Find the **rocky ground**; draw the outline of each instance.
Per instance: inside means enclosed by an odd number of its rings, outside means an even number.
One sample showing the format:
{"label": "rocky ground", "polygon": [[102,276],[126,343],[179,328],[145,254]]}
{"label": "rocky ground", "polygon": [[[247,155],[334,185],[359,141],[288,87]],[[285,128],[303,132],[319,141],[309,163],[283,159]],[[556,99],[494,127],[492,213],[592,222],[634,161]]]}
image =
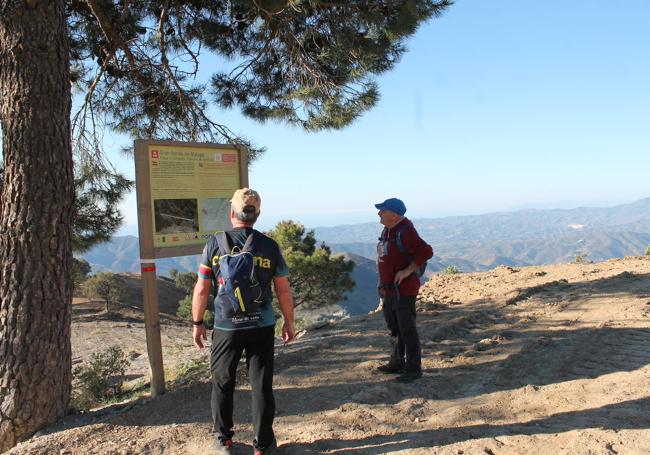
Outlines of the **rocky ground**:
{"label": "rocky ground", "polygon": [[[373,371],[385,358],[389,344],[381,313],[348,319],[305,334],[293,344],[277,346],[276,381],[278,454],[650,454],[650,258],[629,258],[593,264],[568,264],[521,268],[498,267],[490,272],[437,276],[427,283],[420,296],[418,322],[423,350],[424,377],[412,384],[401,384]],[[201,381],[179,387],[156,399],[145,398],[81,415],[72,415],[9,452],[17,454],[210,454],[209,383]],[[75,316],[74,352],[78,362],[88,353],[80,346],[94,340],[121,340],[136,359],[144,359],[142,319],[135,308],[130,322],[93,320],[88,314]],[[166,363],[173,365],[190,356],[208,356],[191,348],[190,329],[171,317],[162,319]],[[251,453],[249,388],[243,376],[236,395],[236,453]]]}

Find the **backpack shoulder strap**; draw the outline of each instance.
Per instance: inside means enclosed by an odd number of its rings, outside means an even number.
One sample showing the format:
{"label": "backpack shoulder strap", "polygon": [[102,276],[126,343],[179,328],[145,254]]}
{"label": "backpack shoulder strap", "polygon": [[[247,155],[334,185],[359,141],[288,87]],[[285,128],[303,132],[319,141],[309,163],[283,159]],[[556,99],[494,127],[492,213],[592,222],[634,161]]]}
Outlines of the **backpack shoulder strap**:
{"label": "backpack shoulder strap", "polygon": [[402,238],[402,233],[405,227],[401,226],[398,230],[396,234],[395,241],[398,248],[402,254],[406,256],[409,260],[410,261],[412,261],[412,259],[406,248],[403,243]]}
{"label": "backpack shoulder strap", "polygon": [[250,252],[252,249],[254,242],[256,239],[256,232],[254,229],[248,236],[246,241],[241,250],[243,252]]}
{"label": "backpack shoulder strap", "polygon": [[227,235],[225,231],[223,231],[220,233],[215,235],[216,240],[221,253],[224,254],[229,254],[231,253],[231,249],[230,245],[228,241]]}

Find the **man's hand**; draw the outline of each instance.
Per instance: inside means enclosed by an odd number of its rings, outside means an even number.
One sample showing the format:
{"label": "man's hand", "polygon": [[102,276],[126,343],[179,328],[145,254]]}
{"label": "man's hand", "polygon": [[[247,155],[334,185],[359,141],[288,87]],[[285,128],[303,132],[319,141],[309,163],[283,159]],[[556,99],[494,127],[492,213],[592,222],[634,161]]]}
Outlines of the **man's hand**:
{"label": "man's hand", "polygon": [[397,272],[394,277],[394,283],[399,284],[397,285],[401,284],[402,280],[409,276],[410,274],[411,273],[407,273],[406,269],[404,269]]}
{"label": "man's hand", "polygon": [[285,344],[291,342],[294,338],[295,340],[295,325],[293,321],[289,322],[285,321],[283,324],[282,331],[282,337]]}
{"label": "man's hand", "polygon": [[413,274],[417,266],[415,266],[413,262],[407,267],[397,272],[394,277],[394,283],[395,283],[399,285],[406,278],[412,274]]}
{"label": "man's hand", "polygon": [[196,347],[200,349],[204,347],[203,341],[206,341],[207,339],[206,329],[204,325],[193,325],[193,342]]}
{"label": "man's hand", "polygon": [[402,281],[415,272],[418,268],[418,266],[413,262],[411,262],[407,267],[401,270],[396,273],[394,279],[394,283],[398,284],[399,285]]}

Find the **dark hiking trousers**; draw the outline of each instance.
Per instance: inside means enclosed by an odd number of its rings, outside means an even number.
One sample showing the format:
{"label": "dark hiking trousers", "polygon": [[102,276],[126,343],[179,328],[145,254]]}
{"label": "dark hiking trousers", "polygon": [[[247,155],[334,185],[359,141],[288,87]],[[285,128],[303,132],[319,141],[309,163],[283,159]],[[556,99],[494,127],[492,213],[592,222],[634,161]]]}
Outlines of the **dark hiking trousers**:
{"label": "dark hiking trousers", "polygon": [[233,438],[233,396],[235,387],[237,366],[244,350],[245,351],[249,380],[252,391],[252,420],[256,447],[267,447],[272,445],[274,438],[272,426],[275,412],[275,404],[272,387],[273,377],[274,343],[274,326],[253,329],[229,331],[216,329],[213,332],[210,365],[212,376],[212,387],[211,404],[213,420],[213,429],[218,436],[225,438]]}
{"label": "dark hiking trousers", "polygon": [[390,332],[392,349],[390,363],[394,365],[404,364],[404,357],[406,357],[406,371],[419,371],[421,368],[421,351],[419,337],[416,326],[416,315],[415,296],[400,296],[399,299],[395,296],[385,296],[383,299],[383,313],[388,328]]}

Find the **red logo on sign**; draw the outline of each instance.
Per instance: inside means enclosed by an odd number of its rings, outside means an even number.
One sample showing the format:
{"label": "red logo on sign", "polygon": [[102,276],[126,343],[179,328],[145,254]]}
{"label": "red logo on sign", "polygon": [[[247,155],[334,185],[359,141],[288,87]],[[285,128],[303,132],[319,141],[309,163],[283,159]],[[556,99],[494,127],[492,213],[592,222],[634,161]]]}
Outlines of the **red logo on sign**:
{"label": "red logo on sign", "polygon": [[179,241],[179,237],[177,236],[173,236],[171,240],[175,242],[178,241]]}
{"label": "red logo on sign", "polygon": [[152,150],[151,153],[151,157],[154,158],[159,158],[159,151],[157,150]]}
{"label": "red logo on sign", "polygon": [[236,161],[236,155],[234,154],[223,154],[222,157],[222,161],[225,162],[235,163]]}

